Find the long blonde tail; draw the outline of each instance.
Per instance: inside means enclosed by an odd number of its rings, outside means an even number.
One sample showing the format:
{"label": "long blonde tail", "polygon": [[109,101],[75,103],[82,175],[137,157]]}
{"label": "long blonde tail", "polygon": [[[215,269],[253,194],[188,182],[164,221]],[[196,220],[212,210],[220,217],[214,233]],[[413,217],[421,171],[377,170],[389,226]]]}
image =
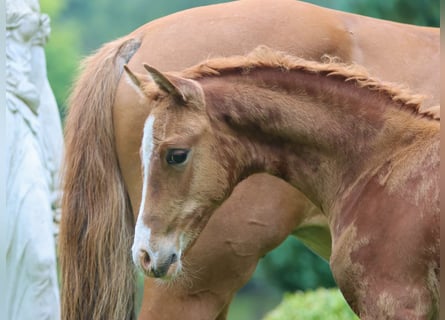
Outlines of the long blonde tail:
{"label": "long blonde tail", "polygon": [[66,145],[63,176],[62,218],[60,228],[59,248],[62,288],[62,319],[134,319],[134,269],[131,261],[130,252],[133,235],[133,218],[131,208],[119,168],[115,147],[112,112],[116,89],[123,67],[140,46],[140,41],[126,38],[114,41],[105,45],[95,54],[85,60],[82,71],[70,99],[69,112],[66,119],[65,132]]}

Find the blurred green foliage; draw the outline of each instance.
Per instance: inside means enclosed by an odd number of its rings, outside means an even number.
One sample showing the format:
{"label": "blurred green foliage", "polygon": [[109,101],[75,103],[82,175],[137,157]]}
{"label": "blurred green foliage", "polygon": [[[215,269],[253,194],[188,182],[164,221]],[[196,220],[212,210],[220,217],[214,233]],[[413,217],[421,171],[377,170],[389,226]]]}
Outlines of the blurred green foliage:
{"label": "blurred green foliage", "polygon": [[72,84],[73,76],[76,74],[80,57],[80,51],[76,44],[79,43],[81,38],[79,32],[71,32],[75,25],[69,24],[51,31],[51,40],[46,47],[48,75],[51,86],[54,92],[62,119],[64,118],[66,101]]}
{"label": "blurred green foliage", "polygon": [[276,308],[265,316],[264,320],[341,320],[360,320],[349,307],[346,303],[342,294],[338,289],[325,289],[321,288],[314,291],[299,292],[292,294],[285,294],[282,303]]}
{"label": "blurred green foliage", "polygon": [[276,286],[285,291],[290,291],[315,289],[319,287],[332,287],[336,286],[335,282],[332,276],[328,263],[317,255],[305,247],[303,243],[291,236],[276,249],[266,255],[260,263],[255,277],[263,279],[271,284]]}
{"label": "blurred green foliage", "polygon": [[48,14],[51,19],[51,31],[48,43],[45,47],[47,62],[48,75],[49,81],[55,95],[56,99],[62,119],[64,118],[66,101],[81,58],[81,49],[80,44],[82,41],[81,33],[78,27],[80,21],[60,21],[59,19],[66,8],[68,0],[40,0],[41,11]]}

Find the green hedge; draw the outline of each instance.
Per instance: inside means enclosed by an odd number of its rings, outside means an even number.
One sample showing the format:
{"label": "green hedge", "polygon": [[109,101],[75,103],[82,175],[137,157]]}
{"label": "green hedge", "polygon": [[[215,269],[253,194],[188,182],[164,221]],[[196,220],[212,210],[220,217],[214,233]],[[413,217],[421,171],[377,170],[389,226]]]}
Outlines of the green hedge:
{"label": "green hedge", "polygon": [[338,289],[329,289],[322,288],[312,291],[290,293],[286,293],[281,304],[265,316],[264,320],[357,320],[359,319],[348,306],[341,293]]}

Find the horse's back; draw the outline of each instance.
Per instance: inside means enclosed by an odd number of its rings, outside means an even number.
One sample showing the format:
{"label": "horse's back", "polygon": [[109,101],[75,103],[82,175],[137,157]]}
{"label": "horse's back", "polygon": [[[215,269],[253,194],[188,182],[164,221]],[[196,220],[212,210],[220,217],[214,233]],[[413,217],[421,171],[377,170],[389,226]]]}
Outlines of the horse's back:
{"label": "horse's back", "polygon": [[[134,36],[143,38],[141,50],[135,55],[130,66],[141,69],[141,62],[147,62],[163,71],[174,71],[183,69],[209,57],[239,54],[246,54],[261,44],[307,59],[319,60],[322,54],[327,54],[339,57],[346,62],[352,61],[365,66],[374,75],[386,80],[405,84],[420,92],[427,94],[437,103],[439,94],[438,82],[433,69],[439,62],[439,29],[415,26],[367,17],[320,7],[308,3],[289,0],[246,0],[196,8],[180,12],[149,23],[134,32]],[[428,69],[426,65],[434,66]]]}

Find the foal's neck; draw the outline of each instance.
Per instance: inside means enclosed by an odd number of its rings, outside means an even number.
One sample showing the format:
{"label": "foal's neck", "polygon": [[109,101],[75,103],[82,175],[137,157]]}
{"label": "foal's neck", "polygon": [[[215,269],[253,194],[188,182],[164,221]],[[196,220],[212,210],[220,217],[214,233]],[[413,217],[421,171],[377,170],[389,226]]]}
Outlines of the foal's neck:
{"label": "foal's neck", "polygon": [[220,129],[221,146],[234,144],[237,151],[232,168],[236,168],[235,182],[253,173],[265,171],[281,178],[296,186],[321,208],[330,207],[332,203],[341,193],[362,178],[364,173],[374,174],[389,159],[407,144],[416,139],[413,132],[404,130],[408,124],[420,130],[423,128],[415,123],[422,120],[403,109],[403,105],[392,100],[390,95],[359,87],[355,83],[333,76],[296,71],[285,72],[266,68],[252,70],[246,75],[227,74],[217,78],[202,79],[202,84],[205,89],[209,116]]}

